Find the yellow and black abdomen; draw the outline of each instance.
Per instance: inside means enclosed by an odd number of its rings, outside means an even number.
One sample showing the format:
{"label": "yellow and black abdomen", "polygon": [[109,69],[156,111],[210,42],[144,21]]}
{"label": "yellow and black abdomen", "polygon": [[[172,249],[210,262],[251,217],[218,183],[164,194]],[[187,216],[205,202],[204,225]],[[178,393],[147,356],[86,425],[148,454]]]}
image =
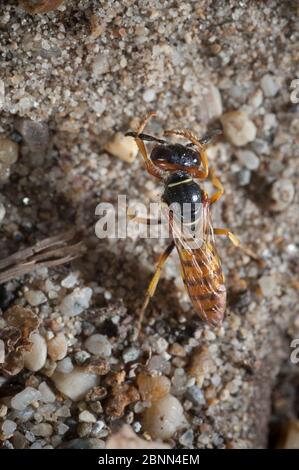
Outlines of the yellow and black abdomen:
{"label": "yellow and black abdomen", "polygon": [[192,303],[195,309],[203,320],[214,326],[221,324],[224,315],[226,304],[226,294],[225,281],[218,255],[214,244],[207,242],[203,242],[202,247],[192,250],[186,250],[179,241],[177,247],[181,261],[182,271],[182,277]]}

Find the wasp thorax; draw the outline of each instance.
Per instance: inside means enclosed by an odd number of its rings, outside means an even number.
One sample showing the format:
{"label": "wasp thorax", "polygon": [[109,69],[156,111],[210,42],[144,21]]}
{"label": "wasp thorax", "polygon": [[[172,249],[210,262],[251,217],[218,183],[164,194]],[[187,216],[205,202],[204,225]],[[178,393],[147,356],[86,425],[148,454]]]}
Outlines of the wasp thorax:
{"label": "wasp thorax", "polygon": [[176,213],[180,213],[182,219],[186,222],[192,222],[197,219],[202,206],[204,194],[200,187],[187,172],[176,172],[167,179],[165,183],[165,189],[163,195],[163,199]]}

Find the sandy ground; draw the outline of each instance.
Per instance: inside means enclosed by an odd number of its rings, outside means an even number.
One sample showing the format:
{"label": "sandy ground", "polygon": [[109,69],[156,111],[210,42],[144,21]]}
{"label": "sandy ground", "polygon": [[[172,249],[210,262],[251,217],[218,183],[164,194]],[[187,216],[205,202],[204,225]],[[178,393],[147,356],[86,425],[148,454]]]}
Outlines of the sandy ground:
{"label": "sandy ground", "polygon": [[[47,341],[48,358],[46,364],[26,366],[15,375],[0,374],[0,410],[1,442],[3,447],[103,447],[115,427],[127,422],[141,438],[161,440],[176,448],[267,447],[269,424],[297,419],[296,408],[280,404],[283,396],[288,403],[288,394],[281,391],[281,382],[271,398],[278,378],[296,377],[289,386],[296,396],[298,369],[290,365],[291,341],[299,335],[298,286],[298,135],[299,123],[298,106],[291,97],[291,83],[298,75],[298,11],[294,2],[270,1],[264,5],[250,1],[130,1],[67,1],[49,14],[30,15],[10,0],[0,7],[0,129],[2,142],[1,161],[1,252],[2,257],[71,227],[83,231],[87,252],[83,258],[63,267],[41,270],[6,283],[3,290],[1,328],[9,328],[7,309],[17,305],[29,309],[40,318],[39,335]],[[162,187],[147,175],[139,157],[128,163],[104,151],[105,144],[117,133],[136,128],[140,118],[153,109],[158,113],[147,130],[160,136],[165,128],[190,128],[198,135],[226,120],[224,113],[234,110],[245,113],[247,125],[237,143],[228,132],[209,151],[210,160],[225,188],[225,195],[213,209],[214,225],[228,227],[266,262],[264,268],[222,239],[217,240],[228,285],[228,304],[224,325],[214,330],[198,320],[181,285],[176,252],[171,256],[147,314],[140,342],[133,341],[134,323],[158,255],[164,249],[166,240],[98,240],[92,233],[96,222],[95,207],[101,201],[116,203],[118,194],[125,194],[131,202],[156,200]],[[166,401],[164,413],[169,417],[172,396],[182,407],[172,419],[168,433],[146,419],[146,410],[157,403],[154,393],[163,394],[160,389],[146,393],[140,384],[141,374],[165,378]],[[92,376],[89,395],[73,399],[58,384],[59,374],[74,373],[74,368]],[[15,396],[29,387],[34,389],[32,401],[16,405]],[[93,352],[86,340],[96,334],[102,334],[100,349]],[[32,132],[25,129],[28,119],[45,123]],[[63,344],[57,355],[49,343],[59,335]],[[78,316],[64,307],[66,296],[74,310],[79,302]],[[12,141],[18,141],[18,159],[14,162]]]}

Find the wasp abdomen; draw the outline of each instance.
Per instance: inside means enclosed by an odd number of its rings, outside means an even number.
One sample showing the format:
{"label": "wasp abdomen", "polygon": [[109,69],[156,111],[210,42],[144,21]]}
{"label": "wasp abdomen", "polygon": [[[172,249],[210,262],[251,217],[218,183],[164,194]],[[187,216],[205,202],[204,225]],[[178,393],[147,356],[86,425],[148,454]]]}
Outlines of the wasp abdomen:
{"label": "wasp abdomen", "polygon": [[215,250],[205,246],[200,250],[196,250],[189,252],[183,248],[178,249],[181,259],[183,275],[183,280],[188,292],[191,301],[195,309],[202,319],[215,326],[221,324],[224,315],[226,304],[226,289],[224,283],[224,277],[218,256]]}

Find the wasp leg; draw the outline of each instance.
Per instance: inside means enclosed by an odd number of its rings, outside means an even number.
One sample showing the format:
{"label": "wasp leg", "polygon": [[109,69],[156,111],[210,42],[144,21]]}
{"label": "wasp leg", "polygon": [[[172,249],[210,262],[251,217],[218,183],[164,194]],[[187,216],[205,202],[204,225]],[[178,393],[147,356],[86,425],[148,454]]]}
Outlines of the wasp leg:
{"label": "wasp leg", "polygon": [[223,235],[227,236],[234,246],[238,247],[239,249],[251,258],[258,262],[262,268],[266,265],[263,259],[259,257],[256,253],[249,248],[241,244],[240,240],[231,232],[227,229],[221,228],[214,228],[213,231],[215,235]]}
{"label": "wasp leg", "polygon": [[218,178],[217,178],[213,169],[210,169],[210,175],[211,181],[213,185],[217,190],[210,198],[209,201],[210,204],[212,204],[219,200],[222,196],[224,193],[224,189],[222,184]]}
{"label": "wasp leg", "polygon": [[147,290],[145,299],[142,307],[140,311],[137,327],[137,334],[139,335],[143,321],[145,311],[148,305],[150,300],[154,294],[160,278],[162,268],[173,249],[175,244],[173,240],[166,249],[160,256],[157,265],[155,273],[151,280]]}
{"label": "wasp leg", "polygon": [[197,169],[197,168],[189,170],[189,173],[196,178],[201,179],[206,179],[209,173],[208,162],[207,156],[205,150],[205,145],[190,131],[186,129],[180,130],[166,130],[164,133],[165,136],[174,135],[184,138],[190,141],[197,149],[200,156],[200,160],[202,165],[202,170]]}
{"label": "wasp leg", "polygon": [[147,218],[137,216],[130,211],[130,208],[128,208],[127,213],[127,217],[134,222],[139,223],[145,225],[161,225],[162,223],[162,222],[161,218],[157,219]]}
{"label": "wasp leg", "polygon": [[214,228],[213,231],[215,235],[223,235],[227,236],[234,246],[239,247],[240,245],[240,240],[231,232],[227,229],[221,228]]}
{"label": "wasp leg", "polygon": [[141,154],[144,160],[146,168],[149,174],[160,179],[162,179],[163,175],[163,172],[154,165],[148,155],[145,145],[143,141],[139,136],[143,131],[148,121],[151,117],[155,115],[155,114],[156,113],[152,112],[145,116],[145,117],[137,130],[135,140]]}

